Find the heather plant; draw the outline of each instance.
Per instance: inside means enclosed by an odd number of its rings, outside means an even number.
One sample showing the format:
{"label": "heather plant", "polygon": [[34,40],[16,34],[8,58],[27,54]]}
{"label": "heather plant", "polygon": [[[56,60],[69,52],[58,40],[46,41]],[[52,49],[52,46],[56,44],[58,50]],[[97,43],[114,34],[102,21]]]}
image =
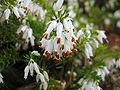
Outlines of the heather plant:
{"label": "heather plant", "polygon": [[[114,13],[115,18],[119,18],[119,10],[113,10],[117,3],[113,3],[109,0],[109,3],[103,2],[105,5],[96,6],[98,1],[94,0],[84,0],[86,1],[80,0],[14,0],[0,0],[0,73],[0,81],[1,85],[10,85],[6,81],[6,73],[9,68],[18,65],[16,68],[22,67],[22,80],[24,83],[27,79],[30,82],[36,82],[37,86],[36,85],[37,90],[101,90],[102,88],[100,85],[101,81],[105,81],[105,77],[110,73],[111,68],[115,67],[120,69],[119,51],[112,50],[107,48],[107,44],[109,44],[109,42],[105,31],[106,27],[110,27],[106,29],[108,30],[111,26],[111,29],[115,27],[120,29],[119,20],[115,20],[116,26],[112,26],[110,19],[114,18],[109,11],[108,8],[112,9]],[[0,87],[1,89],[6,90],[6,87]],[[22,66],[18,62],[23,63]],[[12,88],[17,89],[13,86]],[[110,16],[106,18],[105,16]],[[103,27],[105,24],[105,29]],[[29,79],[33,78],[34,80]],[[17,75],[17,73],[14,74]]]}

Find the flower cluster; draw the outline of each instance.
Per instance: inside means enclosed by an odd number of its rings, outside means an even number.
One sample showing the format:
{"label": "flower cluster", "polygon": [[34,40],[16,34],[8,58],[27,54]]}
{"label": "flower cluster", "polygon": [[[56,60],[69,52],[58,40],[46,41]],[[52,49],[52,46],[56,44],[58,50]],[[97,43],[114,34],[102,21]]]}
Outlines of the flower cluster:
{"label": "flower cluster", "polygon": [[101,76],[102,80],[105,81],[105,77],[110,73],[107,67],[106,66],[102,68],[100,68],[96,70],[98,75]]}
{"label": "flower cluster", "polygon": [[26,16],[28,13],[32,15],[39,17],[38,18],[43,20],[45,16],[45,13],[43,9],[41,8],[43,7],[41,7],[37,4],[33,2],[30,0],[17,0],[17,5],[13,6],[12,5],[12,10],[8,9],[10,8],[5,9],[1,19],[1,23],[2,22],[9,19],[9,17],[11,13],[11,10],[13,12],[17,19],[19,19]]}
{"label": "flower cluster", "polygon": [[[45,48],[44,55],[48,57],[52,56],[51,55],[53,56],[55,60],[57,60],[61,57],[70,56],[72,53],[72,51],[76,50],[76,42],[78,42],[78,38],[75,35],[75,28],[72,23],[72,19],[68,17],[64,18],[63,19],[62,21],[58,19],[64,17],[63,13],[61,11],[61,15],[63,15],[63,16],[54,18],[54,20],[49,22],[49,24],[46,31],[43,35],[43,37],[41,41],[40,42],[40,46],[44,48]],[[59,10],[61,6],[58,5],[61,5],[62,1],[61,3],[60,0],[58,0],[57,3],[55,3],[54,7],[57,7],[57,9],[53,8],[55,9],[55,13],[56,13],[60,14],[57,12],[59,7]],[[55,35],[54,33],[55,31]],[[59,3],[61,4],[58,4]]]}
{"label": "flower cluster", "polygon": [[0,74],[0,83],[3,83],[3,77],[1,73]]}
{"label": "flower cluster", "polygon": [[43,89],[43,90],[47,90],[48,85],[47,82],[49,81],[49,77],[47,72],[45,71],[43,71],[43,73],[40,72],[39,67],[36,62],[35,63],[33,59],[30,59],[30,60],[27,66],[25,67],[24,72],[24,77],[26,80],[30,71],[30,75],[33,76],[34,72],[34,70],[37,74],[36,79],[37,83],[40,79],[41,83],[41,85]]}
{"label": "flower cluster", "polygon": [[87,23],[86,28],[83,28],[79,30],[77,34],[77,38],[81,39],[80,40],[80,41],[84,41],[84,46],[85,50],[84,51],[87,58],[90,59],[91,56],[92,58],[93,54],[93,47],[96,48],[98,48],[99,44],[104,42],[102,41],[105,40],[107,41],[107,36],[105,35],[105,31],[99,30],[95,31],[97,30],[93,30],[93,26],[92,25],[88,25]]}
{"label": "flower cluster", "polygon": [[83,83],[82,84],[82,85],[81,89],[77,89],[80,90],[101,90],[102,89],[97,82],[92,81],[88,80],[81,79],[78,83],[79,84]]}
{"label": "flower cluster", "polygon": [[[24,43],[25,41],[23,49],[26,49],[28,47],[29,41],[31,45],[34,46],[34,41],[35,37],[31,34],[33,33],[31,28],[26,25],[21,25],[18,29],[16,33],[18,34],[22,33],[23,37],[22,35],[22,39],[24,40]],[[17,43],[16,46],[18,50],[21,46],[21,44]]]}
{"label": "flower cluster", "polygon": [[108,69],[111,70],[113,68],[120,68],[120,58],[116,60],[115,58],[106,62]]}
{"label": "flower cluster", "polygon": [[[75,36],[74,32],[74,28],[75,29],[70,18],[69,19],[68,17],[64,19],[63,22],[62,24],[62,22],[58,22],[55,20],[50,22],[49,26],[48,26],[47,30],[44,34],[43,36],[44,36],[40,42],[41,43],[40,46],[44,48],[45,48],[45,50],[44,55],[48,57],[50,57],[50,55],[53,55],[55,59],[59,59],[59,57],[61,57],[70,56],[72,53],[72,51],[76,50],[76,46],[75,42],[79,41],[77,40],[79,39]],[[50,35],[53,30],[55,31],[57,36],[51,37],[50,39]]]}

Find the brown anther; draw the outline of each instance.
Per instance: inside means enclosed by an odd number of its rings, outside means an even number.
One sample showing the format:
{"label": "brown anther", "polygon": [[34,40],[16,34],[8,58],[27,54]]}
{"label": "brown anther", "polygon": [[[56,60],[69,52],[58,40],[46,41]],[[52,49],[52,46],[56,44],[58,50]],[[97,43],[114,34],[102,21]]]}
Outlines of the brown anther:
{"label": "brown anther", "polygon": [[47,39],[48,38],[48,34],[46,32],[45,34],[44,32],[43,37]]}
{"label": "brown anther", "polygon": [[72,38],[72,42],[76,41],[75,40],[73,36]]}
{"label": "brown anther", "polygon": [[58,38],[57,43],[58,45],[60,42],[60,38]]}
{"label": "brown anther", "polygon": [[64,45],[62,43],[61,47],[63,51],[64,48]]}

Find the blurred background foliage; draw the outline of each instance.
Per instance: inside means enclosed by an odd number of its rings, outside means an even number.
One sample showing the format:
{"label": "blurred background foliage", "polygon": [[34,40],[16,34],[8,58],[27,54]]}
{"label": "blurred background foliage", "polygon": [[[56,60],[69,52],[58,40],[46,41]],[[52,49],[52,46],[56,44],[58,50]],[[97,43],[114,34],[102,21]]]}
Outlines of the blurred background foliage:
{"label": "blurred background foliage", "polygon": [[[81,78],[86,78],[86,77],[93,80],[100,80],[100,78],[95,71],[95,69],[105,65],[104,60],[108,59],[108,56],[110,59],[115,58],[119,58],[120,52],[120,0],[77,0],[79,6],[75,6],[74,9],[75,13],[77,13],[74,21],[72,22],[78,21],[80,26],[75,29],[79,30],[81,27],[85,27],[85,25],[90,23],[94,24],[95,29],[105,30],[108,37],[109,44],[108,42],[104,44],[108,46],[100,46],[94,53],[93,61],[90,62],[95,64],[90,65],[88,62],[84,61],[85,59],[82,54],[78,53],[81,52],[81,48],[79,46],[80,51],[74,53],[72,57],[66,58],[60,63],[57,63],[53,61],[47,61],[46,58],[36,58],[36,60],[39,64],[42,67],[47,69],[49,73],[50,77],[50,80],[48,90],[63,90],[61,83],[65,82],[64,81],[64,80],[68,82],[66,88],[64,89],[69,90],[77,90],[79,85],[74,83]],[[28,15],[28,19],[27,24],[33,29],[33,33],[36,38],[36,46],[32,47],[31,46],[26,50],[24,50],[16,51],[16,45],[15,47],[16,42],[20,42],[22,40],[16,34],[17,29],[18,29],[21,24],[21,21],[16,20],[15,16],[11,15],[9,20],[8,22],[0,23],[0,71],[2,71],[4,78],[4,83],[6,84],[0,85],[1,90],[31,90],[29,89],[24,89],[26,85],[31,86],[31,82],[33,85],[33,90],[38,90],[39,85],[38,87],[37,85],[34,78],[30,77],[25,81],[23,77],[24,72],[23,71],[26,64],[26,60],[25,55],[29,55],[29,51],[36,50],[37,50],[41,53],[44,51],[40,48],[38,48],[38,45],[43,33],[45,32],[47,23],[51,20],[51,18],[54,14],[51,6],[49,2],[49,0],[33,0],[38,3],[46,10],[47,10],[46,15],[45,21],[41,21],[37,19],[34,19],[32,16]],[[72,74],[68,74],[67,71],[76,72],[78,76],[74,81],[74,76],[72,72]],[[1,5],[5,8],[7,7],[6,6],[4,2],[6,0],[1,0]],[[8,0],[6,1],[14,5],[14,0]],[[65,0],[65,5],[68,5],[69,0]],[[78,61],[79,65],[76,64],[76,61]],[[37,88],[34,88],[34,86],[37,87]],[[0,15],[1,17],[1,13],[0,11]],[[74,60],[77,59],[79,60]],[[106,90],[108,89],[103,89]]]}

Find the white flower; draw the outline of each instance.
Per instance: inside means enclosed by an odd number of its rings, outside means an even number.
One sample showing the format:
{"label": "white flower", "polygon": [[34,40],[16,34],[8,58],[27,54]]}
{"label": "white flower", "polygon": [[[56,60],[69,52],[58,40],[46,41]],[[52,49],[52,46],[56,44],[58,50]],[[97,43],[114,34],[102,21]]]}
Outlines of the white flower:
{"label": "white flower", "polygon": [[40,80],[41,80],[42,83],[45,82],[45,78],[42,73],[39,73],[38,75]]}
{"label": "white flower", "polygon": [[99,46],[99,44],[98,40],[94,39],[93,40],[94,45],[95,43],[96,48],[100,47]]}
{"label": "white flower", "polygon": [[69,7],[70,11],[69,13],[69,17],[74,18],[75,18],[76,14],[73,10],[73,8]]}
{"label": "white flower", "polygon": [[5,20],[8,20],[10,15],[10,9],[6,9],[4,12],[4,16]]}
{"label": "white flower", "polygon": [[32,54],[36,56],[40,56],[40,53],[37,51],[32,51],[31,55]]}
{"label": "white flower", "polygon": [[104,22],[106,25],[110,25],[111,24],[110,19],[106,18],[105,18]]}
{"label": "white flower", "polygon": [[34,71],[34,67],[33,63],[30,63],[29,67],[30,69],[30,75],[33,76]]}
{"label": "white flower", "polygon": [[23,2],[24,6],[24,7],[28,7],[31,2],[31,0],[24,0],[24,4]]}
{"label": "white flower", "polygon": [[103,39],[107,40],[107,36],[105,35],[105,31],[97,31],[98,33],[97,39],[101,42],[99,43],[103,43]]}
{"label": "white flower", "polygon": [[49,77],[47,72],[45,71],[43,71],[43,74],[46,80],[49,81]]}
{"label": "white flower", "polygon": [[82,37],[83,37],[84,33],[82,29],[80,29],[77,34],[77,38]]}
{"label": "white flower", "polygon": [[120,10],[116,10],[118,11],[115,11],[114,16],[116,18],[120,18]]}
{"label": "white flower", "polygon": [[18,34],[25,31],[28,27],[25,25],[21,25],[18,29],[16,33]]}
{"label": "white flower", "polygon": [[51,22],[48,27],[45,33],[44,32],[44,36],[47,40],[49,38],[50,34],[55,27],[56,29],[57,23],[56,21],[51,21]]}
{"label": "white flower", "polygon": [[69,28],[68,21],[69,20],[65,19],[64,18],[63,23],[65,30],[69,31]]}
{"label": "white flower", "polygon": [[40,89],[47,90],[48,84],[46,80],[45,82],[45,78],[41,72],[39,75],[38,73],[36,77],[37,83],[40,79],[41,82]]}
{"label": "white flower", "polygon": [[119,21],[118,20],[116,25],[119,29],[120,27],[120,20]]}
{"label": "white flower", "polygon": [[89,56],[93,56],[93,50],[90,44],[88,42],[85,46],[85,54],[88,59],[91,57]]}
{"label": "white flower", "polygon": [[32,36],[32,29],[30,28],[28,28],[28,33],[27,31],[28,35],[28,38],[31,38]]}
{"label": "white flower", "polygon": [[57,43],[60,43],[61,39],[61,37],[63,29],[63,25],[60,21],[58,24],[57,22],[57,32],[56,30],[58,41],[57,39]]}
{"label": "white flower", "polygon": [[40,74],[39,67],[36,62],[35,63],[33,59],[30,59],[29,64],[25,67],[24,72],[24,78],[27,79],[27,78],[30,70],[30,74],[32,77],[34,73],[34,69],[36,73],[39,74]]}
{"label": "white flower", "polygon": [[[68,56],[72,55],[72,52],[76,50],[76,42],[78,42],[78,38],[75,35],[75,28],[72,22],[72,19],[68,17],[64,18],[62,22],[61,19],[59,22],[59,18],[55,17],[54,16],[54,20],[49,22],[49,23],[48,27],[46,31],[43,35],[43,37],[41,41],[40,42],[40,46],[45,49],[44,53],[43,55],[47,57],[49,59],[51,57],[53,57],[54,60],[57,61],[62,57]],[[51,35],[50,35],[51,33],[53,34]],[[53,33],[51,32],[55,32]]]}
{"label": "white flower", "polygon": [[22,35],[22,40],[23,38],[25,42],[23,48],[25,49],[29,48],[28,47],[29,41],[32,47],[33,46],[36,44],[34,43],[35,37],[31,34],[33,33],[31,28],[30,28],[26,25],[21,25],[18,29],[16,33],[18,34],[22,33],[23,37]]}
{"label": "white flower", "polygon": [[18,20],[20,17],[20,16],[19,12],[18,7],[13,7],[13,11],[15,15],[17,18]]}
{"label": "white flower", "polygon": [[27,79],[29,73],[30,67],[27,65],[24,70],[24,78]]}
{"label": "white flower", "polygon": [[24,17],[26,16],[26,12],[23,8],[19,7],[21,8],[18,8],[19,14]]}
{"label": "white flower", "polygon": [[0,18],[1,16],[0,21],[1,23],[4,22],[4,21],[9,19],[10,13],[10,9],[8,9],[4,10],[4,13],[3,14],[1,13],[2,11],[0,7]]}
{"label": "white flower", "polygon": [[53,6],[53,7],[55,11],[59,11],[63,4],[64,0],[58,0]]}
{"label": "white flower", "polygon": [[35,41],[35,37],[33,36],[31,36],[30,41],[31,46],[35,46],[34,39]]}
{"label": "white flower", "polygon": [[115,62],[116,68],[120,68],[120,59],[119,59]]}
{"label": "white flower", "polygon": [[28,8],[31,14],[36,16],[42,20],[44,20],[45,16],[45,12],[42,7],[41,7],[37,4],[32,2],[32,4],[31,2]]}
{"label": "white flower", "polygon": [[0,74],[0,83],[3,83],[3,77],[1,73]]}
{"label": "white flower", "polygon": [[80,90],[101,90],[102,88],[98,85],[99,84],[93,81],[92,81],[88,80],[90,81],[81,79],[79,82],[79,84],[82,84],[82,86]]}
{"label": "white flower", "polygon": [[47,90],[48,84],[47,82],[43,82],[42,84],[43,86],[43,90]]}
{"label": "white flower", "polygon": [[39,68],[39,67],[35,61],[33,64],[34,69],[38,75],[40,73]]}
{"label": "white flower", "polygon": [[98,75],[100,75],[103,81],[105,81],[106,74],[107,76],[109,73],[109,71],[107,67],[106,66],[102,68],[100,68],[96,70]]}
{"label": "white flower", "polygon": [[42,40],[40,42],[40,46],[44,48],[46,47],[48,40],[44,38],[42,38]]}
{"label": "white flower", "polygon": [[108,69],[112,69],[114,66],[116,62],[115,59],[111,59],[113,60],[109,60],[106,62]]}

